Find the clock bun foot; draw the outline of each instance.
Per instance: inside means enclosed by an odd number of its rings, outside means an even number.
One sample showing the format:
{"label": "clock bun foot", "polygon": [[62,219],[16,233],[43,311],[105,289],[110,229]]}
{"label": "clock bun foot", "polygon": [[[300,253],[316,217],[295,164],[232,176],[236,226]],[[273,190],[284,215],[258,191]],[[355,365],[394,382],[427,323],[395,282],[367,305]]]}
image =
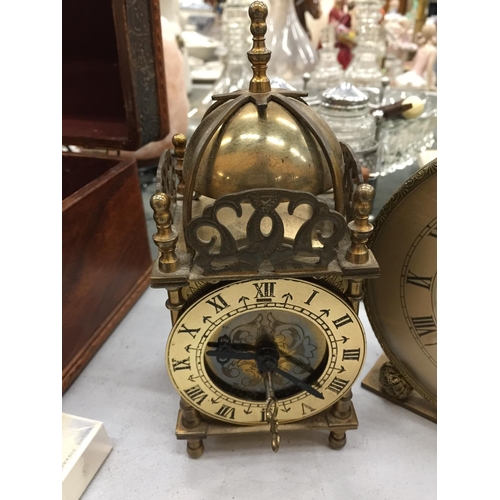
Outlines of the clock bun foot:
{"label": "clock bun foot", "polygon": [[190,458],[196,459],[200,457],[203,453],[204,451],[204,447],[203,440],[199,439],[195,439],[191,440],[188,440],[187,445],[187,452]]}
{"label": "clock bun foot", "polygon": [[329,445],[331,448],[336,450],[341,449],[345,446],[346,442],[346,433],[344,432],[337,432],[331,431],[329,435]]}
{"label": "clock bun foot", "polygon": [[403,401],[408,398],[413,389],[405,380],[403,377],[390,362],[386,362],[381,366],[379,374],[379,381],[384,392],[390,396],[399,400]]}

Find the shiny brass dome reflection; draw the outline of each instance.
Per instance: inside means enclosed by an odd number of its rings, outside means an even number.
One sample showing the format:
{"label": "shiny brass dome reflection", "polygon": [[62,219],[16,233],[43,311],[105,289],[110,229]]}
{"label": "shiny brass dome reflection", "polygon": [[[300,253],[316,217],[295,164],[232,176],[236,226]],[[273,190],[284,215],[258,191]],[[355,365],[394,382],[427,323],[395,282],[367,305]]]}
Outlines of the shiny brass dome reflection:
{"label": "shiny brass dome reflection", "polygon": [[[311,111],[305,104],[299,103],[302,115],[300,120],[285,109],[279,103],[271,101],[259,110],[254,102],[246,103],[226,122],[216,130],[202,155],[201,162],[202,168],[195,182],[195,191],[212,198],[248,189],[268,187],[307,191],[313,194],[323,193],[332,187],[331,175],[322,150],[310,129],[303,124],[303,120],[310,117]],[[339,144],[334,140],[331,144],[335,162],[340,165],[342,161],[342,155]],[[225,106],[221,106],[216,112],[225,113]]]}
{"label": "shiny brass dome reflection", "polygon": [[215,200],[225,195],[250,189],[273,188],[305,191],[315,195],[326,192],[333,187],[335,202],[343,206],[342,194],[343,157],[340,144],[328,125],[302,99],[307,93],[271,88],[266,70],[271,54],[265,45],[267,6],[261,2],[253,2],[249,9],[253,46],[248,55],[254,73],[249,89],[212,97],[216,102],[209,108],[188,144],[184,160],[183,171],[188,194],[191,190]]}

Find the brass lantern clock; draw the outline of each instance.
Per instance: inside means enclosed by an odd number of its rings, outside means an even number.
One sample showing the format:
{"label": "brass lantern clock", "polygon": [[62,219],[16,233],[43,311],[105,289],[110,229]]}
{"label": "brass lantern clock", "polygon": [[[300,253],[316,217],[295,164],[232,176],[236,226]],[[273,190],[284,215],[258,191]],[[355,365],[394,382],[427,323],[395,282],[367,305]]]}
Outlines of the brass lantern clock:
{"label": "brass lantern clock", "polygon": [[366,341],[358,310],[364,280],[379,277],[379,265],[366,245],[373,228],[368,221],[375,190],[364,182],[358,165],[349,147],[339,142],[327,124],[302,100],[306,93],[272,88],[265,72],[272,53],[265,46],[267,6],[258,0],[249,7],[253,45],[248,55],[254,73],[248,89],[217,96],[188,143],[183,135],[174,136],[174,157],[167,150],[158,167],[156,192],[150,200],[158,230],[153,238],[159,249],[150,280],[153,288],[166,288],[173,326],[167,341],[166,362],[170,378],[181,399],[175,436],[186,441],[188,454],[195,459],[203,453],[205,438],[215,435],[270,433],[272,450],[280,448],[280,430],[328,429],[330,446],[336,450],[345,446],[346,431],[358,428],[351,390],[364,362]]}

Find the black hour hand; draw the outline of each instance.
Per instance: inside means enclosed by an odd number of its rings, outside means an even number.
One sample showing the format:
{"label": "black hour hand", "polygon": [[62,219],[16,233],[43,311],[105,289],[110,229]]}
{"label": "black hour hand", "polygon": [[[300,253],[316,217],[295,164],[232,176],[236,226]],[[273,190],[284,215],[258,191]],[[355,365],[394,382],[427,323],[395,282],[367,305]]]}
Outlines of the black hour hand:
{"label": "black hour hand", "polygon": [[252,352],[242,351],[236,350],[231,343],[229,338],[226,334],[218,338],[218,342],[208,342],[207,347],[214,347],[217,349],[210,351],[206,350],[206,355],[212,357],[216,357],[217,362],[222,365],[226,364],[230,360],[234,359],[241,360],[256,360],[256,354]]}

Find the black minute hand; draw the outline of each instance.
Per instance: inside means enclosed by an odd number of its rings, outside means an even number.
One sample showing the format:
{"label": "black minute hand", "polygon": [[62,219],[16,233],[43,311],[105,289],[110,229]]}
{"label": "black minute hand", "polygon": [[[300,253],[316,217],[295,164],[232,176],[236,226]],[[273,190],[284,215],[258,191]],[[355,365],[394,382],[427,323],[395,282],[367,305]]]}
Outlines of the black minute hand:
{"label": "black minute hand", "polygon": [[256,360],[256,354],[252,352],[240,351],[236,350],[232,347],[230,343],[226,342],[222,342],[218,344],[216,349],[212,351],[206,351],[206,356],[216,357],[217,362],[222,365],[229,361],[230,359],[245,360]]}
{"label": "black minute hand", "polygon": [[[256,359],[256,355],[253,352],[255,345],[240,343],[231,343],[223,337],[217,342],[208,342],[206,347],[214,347],[217,349],[213,351],[206,351],[207,354],[214,357],[227,352],[235,353],[235,356],[229,356],[233,359]],[[283,358],[310,373],[312,372],[312,367],[300,359],[280,351],[279,352],[279,356]],[[246,352],[252,354],[252,357],[236,357],[236,355],[245,353]]]}
{"label": "black minute hand", "polygon": [[212,351],[206,351],[206,355],[214,357],[218,357],[222,359],[247,359],[254,360],[256,359],[256,355],[250,352],[230,350],[221,349],[217,349]]}
{"label": "black minute hand", "polygon": [[285,371],[282,370],[276,366],[273,371],[278,374],[282,376],[302,389],[308,392],[316,397],[320,399],[324,399],[323,394],[318,391],[313,387]]}

